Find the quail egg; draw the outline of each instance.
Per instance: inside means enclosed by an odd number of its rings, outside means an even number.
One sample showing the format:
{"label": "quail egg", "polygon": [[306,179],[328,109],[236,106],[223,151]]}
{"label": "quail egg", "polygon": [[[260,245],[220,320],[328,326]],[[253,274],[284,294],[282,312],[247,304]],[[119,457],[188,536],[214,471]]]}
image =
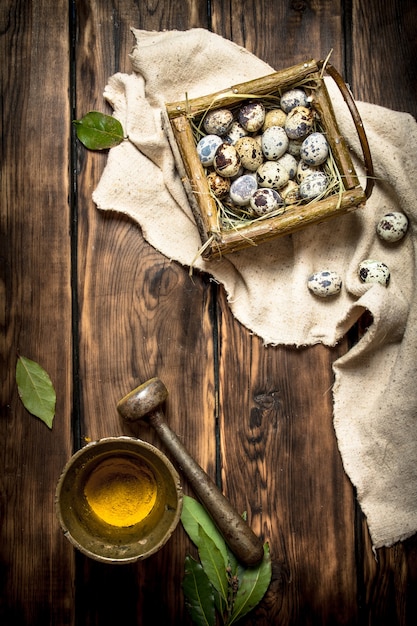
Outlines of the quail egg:
{"label": "quail egg", "polygon": [[226,134],[223,138],[224,141],[233,145],[242,137],[248,135],[248,131],[245,130],[238,121],[234,120]]}
{"label": "quail egg", "polygon": [[296,175],[298,166],[297,160],[291,155],[288,152],[278,159],[278,163],[284,166],[287,170],[289,174],[289,179],[294,179]]}
{"label": "quail egg", "polygon": [[321,171],[318,167],[314,167],[309,165],[302,160],[300,160],[297,165],[296,178],[296,179],[299,184],[308,176],[316,172]]}
{"label": "quail egg", "polygon": [[262,102],[254,101],[246,104],[241,107],[238,114],[238,120],[242,127],[249,132],[256,132],[262,128],[265,118],[265,108]]}
{"label": "quail egg", "polygon": [[240,138],[234,145],[235,148],[240,158],[241,163],[244,168],[251,171],[256,171],[263,162],[264,159],[261,147],[258,141],[254,138],[250,136],[246,136]]}
{"label": "quail egg", "polygon": [[233,113],[228,109],[216,109],[208,112],[205,117],[203,122],[203,126],[207,134],[212,134],[221,136],[227,133],[230,127],[233,122]]}
{"label": "quail egg", "polygon": [[322,270],[313,274],[308,278],[307,285],[309,290],[314,294],[320,297],[325,297],[337,295],[341,291],[342,285],[342,280],[340,276],[337,272],[329,270]]}
{"label": "quail egg", "polygon": [[207,177],[207,181],[209,188],[212,192],[217,198],[222,198],[226,196],[229,192],[230,188],[230,179],[221,176],[215,172],[211,172]]}
{"label": "quail egg", "polygon": [[285,128],[287,134],[290,139],[299,139],[304,138],[312,131],[314,120],[314,110],[301,106],[296,106],[288,112]]}
{"label": "quail egg", "polygon": [[230,188],[230,196],[232,200],[236,205],[240,206],[244,206],[248,204],[252,195],[257,189],[258,185],[255,177],[251,175],[244,175],[232,181]]}
{"label": "quail egg", "polygon": [[235,176],[239,171],[241,167],[240,158],[234,146],[223,142],[217,149],[215,154],[213,163],[215,171],[220,175],[227,178]]}
{"label": "quail egg", "polygon": [[390,279],[390,270],[386,264],[377,260],[371,259],[366,259],[359,264],[359,276],[361,281],[365,283],[379,283],[384,286],[388,286]]}
{"label": "quail egg", "polygon": [[321,132],[313,132],[305,138],[301,146],[300,152],[300,156],[303,161],[309,165],[316,166],[323,164],[327,159],[329,152],[329,146],[326,137]]}
{"label": "quail egg", "polygon": [[408,228],[408,219],[404,213],[400,212],[391,212],[384,215],[378,223],[376,228],[378,236],[384,241],[392,243],[399,241],[405,236]]}
{"label": "quail egg", "polygon": [[197,144],[196,148],[200,161],[204,167],[210,167],[213,163],[215,153],[218,147],[223,143],[222,138],[217,135],[210,134],[203,137]]}
{"label": "quail egg", "polygon": [[290,179],[286,185],[279,190],[280,195],[284,201],[287,205],[296,203],[300,199],[299,186],[295,181]]}
{"label": "quail egg", "polygon": [[289,174],[285,167],[284,167],[275,161],[266,161],[258,168],[257,173],[258,183],[260,187],[264,187],[278,189],[284,186],[289,181]]}
{"label": "quail egg", "polygon": [[279,126],[271,126],[263,132],[261,143],[262,141],[262,150],[265,157],[269,160],[276,160],[285,154],[287,150],[289,141],[286,133],[283,127]]}
{"label": "quail egg", "polygon": [[295,88],[285,92],[281,97],[280,102],[281,107],[284,112],[288,113],[294,108],[298,106],[308,107],[310,106],[310,102],[306,93],[303,89],[299,88]]}
{"label": "quail egg", "polygon": [[268,128],[272,126],[279,126],[284,127],[287,116],[285,112],[281,109],[272,109],[267,111],[265,115],[265,120],[262,129],[263,132]]}
{"label": "quail egg", "polygon": [[300,196],[302,199],[306,199],[310,200],[315,198],[324,193],[328,185],[328,180],[326,175],[322,172],[318,171],[310,174],[305,178],[304,178],[300,184]]}
{"label": "quail egg", "polygon": [[275,189],[269,188],[257,189],[250,197],[250,205],[254,213],[259,216],[265,215],[278,210],[282,205],[282,211],[284,211],[282,200],[279,193]]}

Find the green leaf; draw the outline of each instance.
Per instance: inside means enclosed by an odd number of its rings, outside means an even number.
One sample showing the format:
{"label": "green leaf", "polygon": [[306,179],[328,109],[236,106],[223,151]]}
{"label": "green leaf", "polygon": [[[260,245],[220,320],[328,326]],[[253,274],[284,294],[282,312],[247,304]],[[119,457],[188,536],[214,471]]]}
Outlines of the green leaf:
{"label": "green leaf", "polygon": [[235,599],[231,617],[227,624],[231,625],[240,619],[250,611],[260,602],[267,590],[271,581],[272,572],[269,548],[268,544],[264,544],[264,557],[259,566],[252,568],[247,568],[243,569],[239,583],[239,587]]}
{"label": "green leaf", "polygon": [[30,413],[39,418],[51,429],[55,413],[56,398],[56,394],[48,373],[37,363],[25,357],[18,357],[16,368],[16,379],[18,387],[18,393],[25,407]]}
{"label": "green leaf", "polygon": [[203,528],[206,534],[213,541],[223,558],[225,567],[229,565],[228,550],[225,541],[212,520],[202,505],[197,501],[189,496],[184,495],[181,521],[185,530],[195,545],[199,548],[202,540],[200,536],[199,527]]}
{"label": "green leaf", "polygon": [[228,582],[226,569],[223,556],[212,539],[207,534],[201,525],[199,528],[199,557],[204,570],[213,586],[219,593],[224,600],[227,601],[228,595]]}
{"label": "green leaf", "polygon": [[215,626],[216,620],[213,589],[209,580],[201,565],[189,556],[185,557],[185,573],[182,585],[186,603],[194,624],[198,626]]}
{"label": "green leaf", "polygon": [[76,127],[77,138],[82,142],[85,147],[91,150],[100,150],[109,149],[118,145],[123,141],[124,137],[123,129],[121,123],[114,117],[94,111],[91,111],[82,118],[73,122]]}

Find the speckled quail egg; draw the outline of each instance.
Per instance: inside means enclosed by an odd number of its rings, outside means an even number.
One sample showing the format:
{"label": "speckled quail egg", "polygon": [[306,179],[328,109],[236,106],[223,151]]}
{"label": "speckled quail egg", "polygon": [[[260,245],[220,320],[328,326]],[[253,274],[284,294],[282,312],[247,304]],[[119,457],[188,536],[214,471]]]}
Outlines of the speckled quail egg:
{"label": "speckled quail egg", "polygon": [[265,108],[262,102],[254,101],[246,104],[241,107],[238,113],[238,120],[244,129],[251,133],[256,132],[262,128],[265,118]]}
{"label": "speckled quail egg", "polygon": [[225,178],[221,176],[215,172],[211,172],[207,177],[207,181],[209,188],[212,192],[217,198],[222,198],[226,196],[229,192],[230,188],[230,179]]}
{"label": "speckled quail egg", "polygon": [[256,171],[263,162],[264,160],[261,147],[258,141],[254,138],[250,136],[246,136],[240,138],[234,145],[235,148],[239,155],[242,166],[246,169],[252,171]]}
{"label": "speckled quail egg", "polygon": [[323,133],[317,132],[313,132],[305,138],[301,146],[300,153],[301,159],[309,165],[316,166],[323,164],[327,159],[329,152],[329,146],[326,138]]}
{"label": "speckled quail egg", "polygon": [[296,178],[297,182],[300,184],[306,177],[316,172],[321,170],[319,166],[315,167],[309,165],[302,160],[300,160],[297,165]]}
{"label": "speckled quail egg", "polygon": [[337,272],[329,270],[322,270],[313,274],[308,278],[307,285],[309,290],[314,294],[320,297],[325,297],[337,295],[341,291],[342,285],[342,280],[340,276]]}
{"label": "speckled quail egg", "polygon": [[215,153],[217,149],[222,143],[222,138],[217,135],[210,134],[203,137],[200,140],[197,144],[196,148],[200,161],[204,167],[210,167],[213,163]]}
{"label": "speckled quail egg", "polygon": [[379,237],[384,241],[391,243],[399,241],[405,236],[408,228],[408,219],[404,213],[395,211],[386,214],[381,218],[377,225],[376,230]]}
{"label": "speckled quail egg", "polygon": [[252,195],[258,188],[257,181],[255,177],[251,175],[244,175],[232,181],[230,188],[230,196],[233,202],[239,206],[244,206],[248,204]]}
{"label": "speckled quail egg", "polygon": [[285,92],[281,97],[280,102],[281,107],[284,112],[287,113],[297,106],[310,107],[310,102],[306,93],[303,89],[299,88],[295,88]]}
{"label": "speckled quail egg", "polygon": [[265,113],[265,118],[262,130],[263,131],[272,126],[280,126],[284,127],[287,116],[285,112],[281,109],[271,109]]}
{"label": "speckled quail egg", "polygon": [[303,139],[289,139],[289,142],[287,151],[288,153],[296,158],[300,158],[300,152]]}
{"label": "speckled quail egg", "polygon": [[255,191],[250,198],[250,205],[254,213],[258,216],[262,216],[278,210],[282,206],[282,213],[284,210],[282,200],[279,193],[275,189],[269,188],[262,188]]}
{"label": "speckled quail egg", "polygon": [[257,169],[258,186],[263,187],[279,189],[287,183],[289,179],[288,171],[276,161],[266,161]]}
{"label": "speckled quail egg", "polygon": [[216,172],[223,177],[229,178],[237,175],[241,167],[240,158],[234,146],[223,142],[218,148],[215,154],[213,164]]}
{"label": "speckled quail egg", "polygon": [[208,112],[205,117],[203,122],[203,126],[207,134],[212,134],[221,136],[227,133],[230,127],[233,122],[233,113],[228,109],[216,109]]}
{"label": "speckled quail egg", "polygon": [[271,160],[276,160],[283,156],[287,150],[289,141],[286,133],[283,127],[279,126],[271,126],[263,133],[261,142],[262,144],[262,150],[266,159]]}
{"label": "speckled quail egg", "polygon": [[316,198],[325,192],[328,185],[328,180],[326,175],[322,172],[314,172],[306,177],[300,184],[299,190],[301,198],[309,200]]}
{"label": "speckled quail egg", "polygon": [[238,121],[234,120],[229,129],[223,138],[224,141],[233,145],[242,137],[248,135],[248,131],[245,130]]}
{"label": "speckled quail egg", "polygon": [[359,264],[359,276],[361,281],[365,283],[378,283],[384,286],[388,286],[390,279],[390,270],[386,264],[377,260],[371,259],[366,259]]}
{"label": "speckled quail egg", "polygon": [[291,155],[289,153],[285,153],[283,156],[278,159],[278,163],[284,166],[287,170],[289,174],[290,179],[294,179],[296,175],[298,166],[298,163],[296,159]]}
{"label": "speckled quail egg", "polygon": [[279,192],[286,205],[297,203],[296,202],[300,199],[299,186],[295,181],[290,179],[284,187],[280,188]]}
{"label": "speckled quail egg", "polygon": [[285,131],[290,139],[298,139],[305,138],[312,130],[314,122],[314,110],[301,106],[297,106],[288,113],[285,125]]}

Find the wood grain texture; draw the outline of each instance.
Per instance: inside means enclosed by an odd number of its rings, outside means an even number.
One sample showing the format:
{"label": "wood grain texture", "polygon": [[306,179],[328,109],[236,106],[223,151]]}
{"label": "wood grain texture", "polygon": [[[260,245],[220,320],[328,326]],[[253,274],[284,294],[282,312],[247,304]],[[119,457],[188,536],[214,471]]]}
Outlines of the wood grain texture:
{"label": "wood grain texture", "polygon": [[[1,409],[0,432],[2,451],[0,466],[0,516],[1,538],[0,585],[0,620],[3,626],[18,624],[68,624],[72,623],[73,582],[73,555],[58,525],[54,507],[55,486],[62,468],[71,452],[71,425],[72,379],[70,224],[67,148],[69,140],[67,3],[57,0],[55,16],[50,13],[50,3],[41,1],[35,4],[3,2],[0,10],[1,142],[1,242],[0,247],[1,301]],[[57,391],[56,417],[51,431],[38,419],[30,415],[19,400],[15,380],[16,357],[20,354],[39,362],[48,372]],[[64,76],[59,85],[48,80],[48,75],[59,67]]]}

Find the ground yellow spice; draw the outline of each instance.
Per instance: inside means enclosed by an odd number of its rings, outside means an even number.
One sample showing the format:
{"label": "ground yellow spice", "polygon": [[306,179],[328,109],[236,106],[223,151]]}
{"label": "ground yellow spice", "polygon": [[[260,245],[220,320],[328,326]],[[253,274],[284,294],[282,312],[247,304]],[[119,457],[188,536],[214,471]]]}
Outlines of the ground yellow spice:
{"label": "ground yellow spice", "polygon": [[96,467],[87,480],[84,491],[87,500],[94,513],[104,522],[113,526],[126,527],[139,523],[150,513],[156,501],[157,493],[157,484],[151,468],[143,461],[124,458],[112,458],[105,460]]}

